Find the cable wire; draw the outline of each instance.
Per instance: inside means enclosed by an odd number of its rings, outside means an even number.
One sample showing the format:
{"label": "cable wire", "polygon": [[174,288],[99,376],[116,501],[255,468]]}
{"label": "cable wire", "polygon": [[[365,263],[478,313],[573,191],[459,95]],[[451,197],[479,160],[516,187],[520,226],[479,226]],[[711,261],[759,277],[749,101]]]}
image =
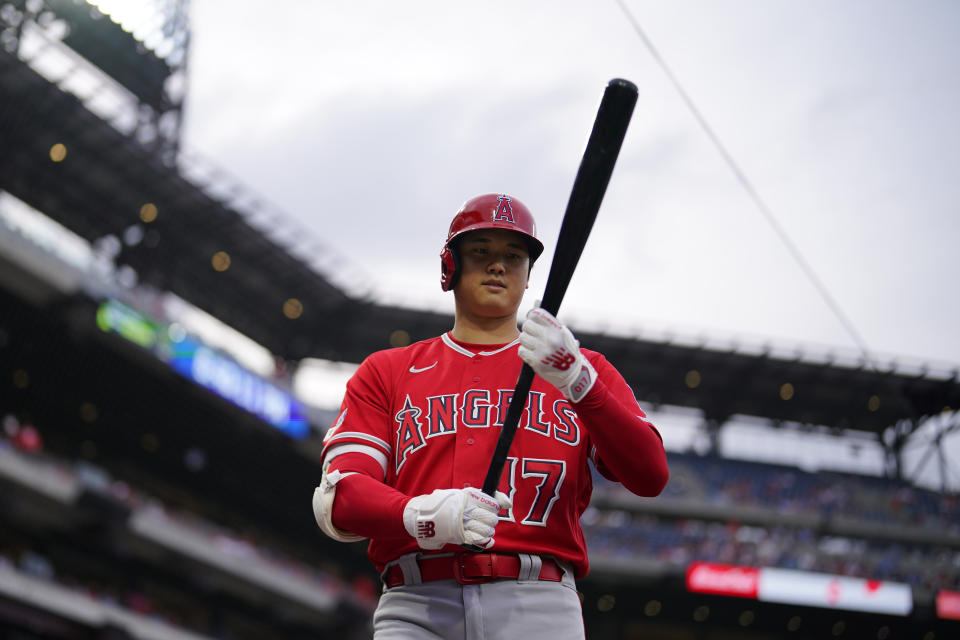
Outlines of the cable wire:
{"label": "cable wire", "polygon": [[785,230],[726,147],[667,64],[653,43],[623,0],[616,1],[651,55],[673,86],[747,194],[827,305],[853,340],[863,355],[866,364],[874,371],[878,371],[865,340],[845,312]]}

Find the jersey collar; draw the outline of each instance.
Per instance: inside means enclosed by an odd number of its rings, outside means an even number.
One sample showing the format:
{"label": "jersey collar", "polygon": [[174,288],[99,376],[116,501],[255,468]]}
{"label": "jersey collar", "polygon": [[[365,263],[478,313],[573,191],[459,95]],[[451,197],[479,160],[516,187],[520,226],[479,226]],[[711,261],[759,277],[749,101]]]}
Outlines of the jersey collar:
{"label": "jersey collar", "polygon": [[519,338],[507,344],[492,350],[483,350],[475,352],[471,351],[465,347],[453,340],[447,332],[442,335],[441,338],[445,345],[457,352],[472,358],[476,356],[489,356],[498,354],[513,347],[519,343]]}

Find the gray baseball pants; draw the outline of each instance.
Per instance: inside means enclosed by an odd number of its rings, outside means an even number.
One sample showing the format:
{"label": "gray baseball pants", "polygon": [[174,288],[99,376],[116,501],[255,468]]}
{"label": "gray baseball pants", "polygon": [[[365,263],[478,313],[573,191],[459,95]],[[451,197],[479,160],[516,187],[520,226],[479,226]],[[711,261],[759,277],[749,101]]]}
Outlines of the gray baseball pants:
{"label": "gray baseball pants", "polygon": [[[499,579],[488,583],[461,585],[454,580],[438,580],[418,584],[416,562],[403,562],[408,584],[384,590],[373,618],[374,640],[583,640],[585,636],[580,599],[577,593],[572,571],[566,566],[562,582],[516,579]],[[412,580],[408,572],[413,572]]]}

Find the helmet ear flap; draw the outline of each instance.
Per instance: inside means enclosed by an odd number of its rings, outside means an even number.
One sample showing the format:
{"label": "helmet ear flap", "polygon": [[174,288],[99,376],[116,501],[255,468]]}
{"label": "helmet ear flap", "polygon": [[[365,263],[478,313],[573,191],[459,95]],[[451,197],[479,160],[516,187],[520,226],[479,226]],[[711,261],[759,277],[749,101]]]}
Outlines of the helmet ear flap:
{"label": "helmet ear flap", "polygon": [[456,250],[448,245],[444,247],[440,255],[441,259],[441,287],[443,291],[449,291],[455,286],[459,277],[460,267],[458,254]]}

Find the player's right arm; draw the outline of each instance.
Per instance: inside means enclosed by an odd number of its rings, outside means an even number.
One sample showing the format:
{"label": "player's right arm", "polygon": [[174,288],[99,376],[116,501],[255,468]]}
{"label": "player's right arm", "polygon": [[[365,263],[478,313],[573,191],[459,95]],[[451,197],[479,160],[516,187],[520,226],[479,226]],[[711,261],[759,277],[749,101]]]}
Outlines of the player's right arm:
{"label": "player's right arm", "polygon": [[324,480],[329,483],[333,479],[334,488],[329,499],[329,525],[340,534],[339,538],[327,531],[319,513],[316,501],[324,490],[324,482],[315,492],[315,502],[314,509],[321,529],[336,539],[342,539],[352,536],[362,538],[402,539],[409,535],[403,525],[403,511],[411,497],[383,483],[383,473],[377,461],[369,454],[356,450],[340,453],[335,449],[329,453],[332,457],[324,474]]}
{"label": "player's right arm", "polygon": [[[393,539],[415,538],[422,549],[437,550],[448,544],[462,545],[469,544],[488,548],[493,545],[493,536],[500,509],[511,507],[509,499],[500,491],[495,498],[471,487],[460,489],[437,489],[428,494],[411,497],[387,485],[378,477],[379,467],[369,456],[361,452],[351,451],[334,457],[324,474],[324,479],[315,491],[314,510],[318,524],[325,533],[340,541],[353,541],[364,538]],[[324,488],[331,478],[335,479],[331,488]]]}
{"label": "player's right arm", "polygon": [[347,392],[336,423],[325,436],[321,481],[313,495],[313,509],[318,524],[323,532],[336,540],[350,542],[365,538],[394,539],[412,536],[422,549],[439,549],[446,544],[490,546],[500,508],[509,508],[509,501],[503,493],[491,497],[472,487],[460,489],[437,489],[421,495],[408,496],[385,483],[387,463],[392,453],[389,429],[392,424],[386,407],[389,396],[384,382],[391,379],[388,357],[368,358],[347,384]]}
{"label": "player's right arm", "polygon": [[[403,509],[397,502],[397,496],[389,496],[390,488],[384,482],[388,460],[392,453],[390,442],[388,405],[389,399],[390,362],[388,358],[375,354],[365,360],[347,383],[345,396],[335,423],[325,434],[321,463],[321,478],[313,496],[313,509],[319,528],[330,537],[340,541],[351,542],[371,536],[350,526],[338,526],[333,523],[334,505],[338,502],[337,497],[352,493],[351,485],[375,483],[372,491],[362,492],[372,498],[385,501],[384,505]],[[388,526],[383,532],[391,532]],[[372,514],[377,509],[369,509]]]}

